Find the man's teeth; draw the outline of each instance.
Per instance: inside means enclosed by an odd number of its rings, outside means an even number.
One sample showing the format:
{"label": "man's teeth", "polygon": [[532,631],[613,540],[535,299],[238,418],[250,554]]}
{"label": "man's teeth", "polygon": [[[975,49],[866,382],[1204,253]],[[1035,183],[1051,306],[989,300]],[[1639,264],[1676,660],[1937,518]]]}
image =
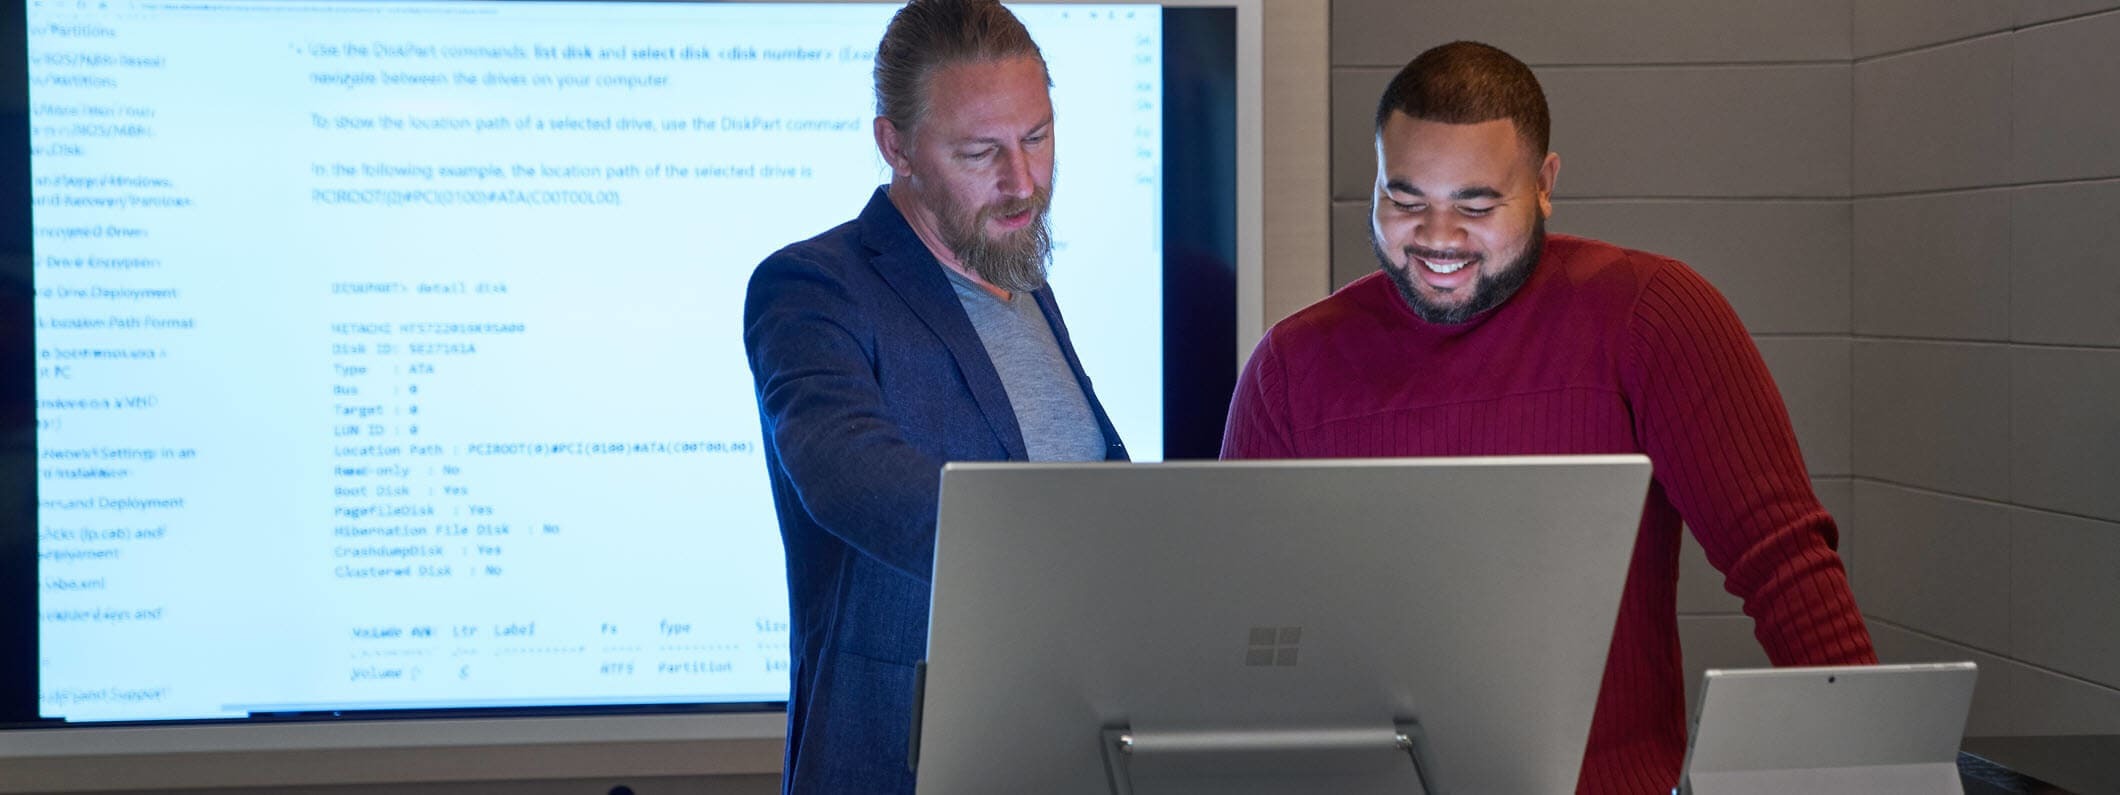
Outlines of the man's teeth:
{"label": "man's teeth", "polygon": [[1421,259],[1422,263],[1431,270],[1440,274],[1451,274],[1465,267],[1471,261],[1439,262],[1425,259]]}

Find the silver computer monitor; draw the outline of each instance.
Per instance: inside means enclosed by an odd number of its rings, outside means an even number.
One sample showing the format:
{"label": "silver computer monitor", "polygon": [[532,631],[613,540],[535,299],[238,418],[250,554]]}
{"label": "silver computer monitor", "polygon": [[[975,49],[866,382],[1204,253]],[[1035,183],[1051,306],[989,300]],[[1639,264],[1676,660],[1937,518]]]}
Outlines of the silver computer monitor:
{"label": "silver computer monitor", "polygon": [[950,464],[943,473],[929,648],[913,750],[920,793],[1566,792],[1575,786],[1651,469],[1641,455],[1137,464]]}
{"label": "silver computer monitor", "polygon": [[1797,791],[1817,795],[1954,795],[1963,791],[1956,760],[1972,701],[1978,667],[1972,662],[1950,663],[1706,671],[1679,789],[1691,795],[1764,795]]}

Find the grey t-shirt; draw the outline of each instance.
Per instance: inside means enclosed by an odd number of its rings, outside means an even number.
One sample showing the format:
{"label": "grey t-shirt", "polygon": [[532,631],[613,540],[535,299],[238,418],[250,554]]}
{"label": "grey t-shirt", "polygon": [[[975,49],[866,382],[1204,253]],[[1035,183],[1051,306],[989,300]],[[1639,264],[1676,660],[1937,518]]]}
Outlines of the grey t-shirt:
{"label": "grey t-shirt", "polygon": [[1107,443],[1080,385],[1069,366],[1049,323],[1032,295],[1015,292],[1008,301],[997,297],[948,267],[944,267],[1003,384],[1015,413],[1030,461],[1098,461],[1106,459]]}

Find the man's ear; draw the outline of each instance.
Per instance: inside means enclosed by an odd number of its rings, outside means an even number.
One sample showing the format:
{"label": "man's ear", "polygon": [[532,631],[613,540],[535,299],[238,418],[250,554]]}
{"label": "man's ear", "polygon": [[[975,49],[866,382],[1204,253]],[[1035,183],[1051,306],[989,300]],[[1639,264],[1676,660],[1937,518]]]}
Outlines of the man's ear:
{"label": "man's ear", "polygon": [[1552,197],[1560,165],[1560,158],[1557,153],[1548,152],[1540,165],[1538,177],[1538,200],[1542,218],[1550,218],[1552,211]]}
{"label": "man's ear", "polygon": [[885,117],[879,116],[873,120],[873,132],[881,156],[891,167],[895,177],[911,176],[911,165],[909,153],[910,142],[892,122]]}

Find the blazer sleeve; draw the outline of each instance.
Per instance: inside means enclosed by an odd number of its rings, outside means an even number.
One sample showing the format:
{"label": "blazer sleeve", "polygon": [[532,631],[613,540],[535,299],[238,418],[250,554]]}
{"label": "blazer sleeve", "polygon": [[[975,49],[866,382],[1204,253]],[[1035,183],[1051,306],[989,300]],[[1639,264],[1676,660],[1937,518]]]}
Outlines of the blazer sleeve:
{"label": "blazer sleeve", "polygon": [[838,273],[785,250],[768,258],[753,274],[746,297],[744,340],[761,411],[765,441],[777,451],[780,466],[798,497],[801,509],[821,528],[859,552],[925,582],[931,579],[941,462],[912,446],[889,415],[873,366],[874,337],[863,305]]}

